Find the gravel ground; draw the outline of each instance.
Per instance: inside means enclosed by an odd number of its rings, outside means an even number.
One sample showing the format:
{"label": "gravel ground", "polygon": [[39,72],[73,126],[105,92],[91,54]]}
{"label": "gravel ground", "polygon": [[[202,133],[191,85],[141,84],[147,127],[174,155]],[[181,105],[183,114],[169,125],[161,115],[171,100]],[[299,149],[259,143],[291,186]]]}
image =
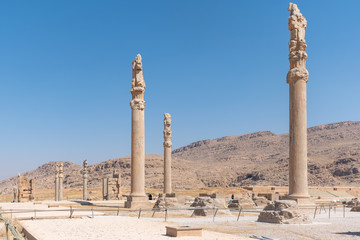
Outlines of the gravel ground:
{"label": "gravel ground", "polygon": [[[154,239],[158,240],[165,239],[173,239],[170,237],[165,235],[166,231],[165,226],[174,225],[174,224],[143,219],[139,219],[131,217],[117,216],[109,216],[103,217],[99,216],[94,218],[73,219],[31,220],[20,221],[23,227],[24,227],[39,240],[90,240],[113,239],[141,240]],[[182,237],[181,239],[188,240],[192,239],[217,240],[248,239],[247,237],[243,237],[227,234],[208,231],[203,231],[203,237]]]}
{"label": "gravel ground", "polygon": [[231,233],[238,236],[252,236],[250,235],[265,236],[275,239],[288,240],[297,240],[301,239],[308,240],[319,240],[360,239],[360,212],[350,212],[348,208],[344,218],[341,209],[334,213],[332,210],[330,220],[328,213],[317,214],[315,219],[313,219],[313,213],[309,214],[309,217],[314,220],[312,224],[292,224],[294,225],[264,223],[256,222],[258,216],[241,216],[238,223],[235,216],[229,217],[216,217],[214,222],[212,222],[212,218],[177,218],[169,219],[169,221],[180,224],[196,226],[200,226],[210,230]]}
{"label": "gravel ground", "polygon": [[[7,211],[12,210],[13,213],[11,214],[13,218],[23,219],[26,218],[38,218],[61,217],[70,217],[70,207],[53,207],[49,208],[47,204],[35,204],[31,202],[27,202],[25,203],[0,203],[0,207],[2,207],[2,211]],[[93,212],[89,211],[76,211],[72,212],[74,217],[87,216],[91,216]],[[103,213],[95,212],[94,211],[94,215],[103,215]],[[50,204],[56,204],[54,201]],[[36,209],[36,214],[35,212]]]}
{"label": "gravel ground", "polygon": [[[288,240],[314,239],[317,240],[360,239],[360,212],[351,212],[346,208],[345,219],[341,208],[335,214],[332,210],[330,220],[328,213],[317,214],[312,224],[304,224],[284,225],[256,222],[258,216],[241,216],[237,223],[237,215],[227,216],[216,216],[214,223],[212,216],[206,217],[195,217],[191,218],[187,217],[170,217],[167,223],[163,222],[164,218],[149,218],[142,217],[140,220],[135,217],[122,216],[116,217],[111,216],[103,217],[99,216],[92,219],[87,217],[80,219],[54,219],[34,220],[20,221],[31,231],[39,235],[41,239],[114,239],[114,236],[126,239],[170,239],[165,236],[165,225],[188,225],[205,229],[211,231],[204,231],[204,235],[203,239],[248,239],[250,235],[265,236],[275,239]],[[22,203],[20,204],[0,204],[3,209],[48,209],[46,205],[34,205],[31,203]],[[68,216],[69,212],[60,212],[52,211],[43,216],[61,217]],[[15,217],[31,217],[34,213],[30,213],[14,214]],[[231,233],[231,235],[223,235],[218,232]],[[83,212],[80,214],[91,215],[91,212]],[[313,213],[309,213],[309,217],[313,219]],[[39,212],[38,215],[45,214]],[[60,207],[55,209],[64,209]]]}

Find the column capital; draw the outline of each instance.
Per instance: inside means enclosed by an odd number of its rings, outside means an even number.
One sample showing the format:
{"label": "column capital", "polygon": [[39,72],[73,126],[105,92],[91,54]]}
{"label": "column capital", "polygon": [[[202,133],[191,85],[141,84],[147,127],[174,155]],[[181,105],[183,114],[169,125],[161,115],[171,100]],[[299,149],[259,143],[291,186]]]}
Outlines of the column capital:
{"label": "column capital", "polygon": [[164,141],[163,145],[164,145],[165,148],[169,148],[172,147],[172,143],[169,139],[168,141]]}
{"label": "column capital", "polygon": [[294,83],[299,80],[301,80],[305,81],[306,84],[308,81],[309,74],[307,69],[303,67],[295,67],[290,70],[287,75],[287,83],[289,84]]}
{"label": "column capital", "polygon": [[288,19],[288,26],[290,31],[289,52],[290,71],[287,77],[287,83],[290,83],[294,78],[296,82],[296,80],[301,79],[305,80],[307,82],[308,77],[308,73],[306,69],[305,70],[306,65],[306,61],[308,56],[306,52],[307,45],[305,39],[305,31],[307,26],[307,22],[305,18],[301,13],[299,9],[296,4],[290,2],[289,6],[288,11],[290,11],[290,16]]}
{"label": "column capital", "polygon": [[165,113],[164,116],[164,129],[163,133],[164,137],[164,147],[171,147],[172,145],[171,140],[172,136],[171,123],[172,123],[171,116],[169,113]]}
{"label": "column capital", "polygon": [[141,99],[133,99],[130,103],[131,109],[134,110],[144,110],[145,108],[145,101]]}

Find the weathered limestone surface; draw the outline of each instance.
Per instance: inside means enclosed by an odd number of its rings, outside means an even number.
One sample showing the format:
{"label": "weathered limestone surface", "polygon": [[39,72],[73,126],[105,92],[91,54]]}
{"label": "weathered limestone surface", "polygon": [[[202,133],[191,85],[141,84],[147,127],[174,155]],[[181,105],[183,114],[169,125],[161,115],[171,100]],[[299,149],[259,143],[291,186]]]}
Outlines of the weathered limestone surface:
{"label": "weathered limestone surface", "polygon": [[164,116],[164,132],[163,130],[164,138],[164,188],[164,193],[167,194],[171,194],[172,192],[171,177],[171,150],[172,144],[171,140],[172,136],[171,123],[172,123],[171,116],[169,113],[165,113]]}
{"label": "weathered limestone surface", "polygon": [[355,212],[360,212],[360,206],[353,206],[350,211]]}
{"label": "weathered limestone surface", "polygon": [[254,208],[257,205],[254,202],[251,198],[241,198],[237,199],[233,199],[228,205],[228,208],[232,208],[237,209],[241,208],[246,209]]}
{"label": "weathered limestone surface", "polygon": [[194,215],[197,216],[206,216],[209,214],[213,214],[213,210],[211,210],[215,207],[220,209],[216,213],[220,215],[222,214],[229,215],[230,213],[225,204],[225,199],[219,199],[207,197],[196,197],[190,207],[197,208],[199,209],[194,210]]}
{"label": "weathered limestone surface", "polygon": [[349,207],[360,206],[360,202],[358,198],[355,198],[351,199],[352,200],[346,202],[346,206]]}
{"label": "weathered limestone surface", "polygon": [[289,137],[290,135],[289,144],[289,197],[293,199],[309,198],[308,190],[307,171],[307,118],[306,95],[306,82],[307,84],[309,74],[306,68],[307,53],[305,51],[307,47],[305,40],[305,30],[307,26],[307,22],[305,18],[300,12],[296,4],[290,3],[288,10],[290,11],[290,15],[288,25],[290,32],[289,52],[290,70],[287,75],[287,82],[289,85]]}
{"label": "weathered limestone surface", "polygon": [[103,181],[103,200],[118,200],[122,198],[121,189],[121,175],[118,173],[117,173],[114,171],[111,177],[104,178]]}
{"label": "weathered limestone surface", "polygon": [[56,164],[55,167],[55,201],[58,201],[59,199],[59,165]]}
{"label": "weathered limestone surface", "polygon": [[18,192],[19,192],[18,188],[14,187],[13,190],[13,202],[18,202]]}
{"label": "weathered limestone surface", "polygon": [[63,181],[64,177],[63,170],[63,163],[60,163],[59,166],[59,181],[58,190],[59,188],[58,193],[58,201],[62,201],[63,199]]}
{"label": "weathered limestone surface", "polygon": [[184,206],[184,205],[178,202],[177,198],[173,197],[159,197],[156,201],[153,207],[153,210],[159,210],[167,208],[183,208]]}
{"label": "weathered limestone surface", "polygon": [[270,202],[263,210],[260,214],[258,218],[259,223],[260,222],[264,222],[284,224],[305,224],[312,223],[312,222],[306,215],[299,212],[297,202],[293,200],[278,200],[276,201]]}
{"label": "weathered limestone surface", "polygon": [[19,202],[29,201],[34,200],[34,188],[35,190],[34,183],[34,179],[28,179],[25,177],[20,175],[20,172],[18,175],[18,185],[17,194],[14,193],[14,198],[17,197],[16,201]]}
{"label": "weathered limestone surface", "polygon": [[86,200],[88,199],[87,194],[87,189],[88,173],[88,165],[87,160],[84,160],[83,164],[83,168],[82,172],[83,176],[83,200],[87,201]]}
{"label": "weathered limestone surface", "polygon": [[132,99],[130,103],[132,111],[132,122],[131,145],[131,191],[130,195],[125,203],[125,207],[130,208],[148,207],[148,204],[145,192],[145,137],[144,114],[145,105],[144,96],[146,85],[143,76],[143,72],[142,59],[140,54],[138,54],[132,64],[132,80],[131,84],[132,88],[130,91],[132,95]]}

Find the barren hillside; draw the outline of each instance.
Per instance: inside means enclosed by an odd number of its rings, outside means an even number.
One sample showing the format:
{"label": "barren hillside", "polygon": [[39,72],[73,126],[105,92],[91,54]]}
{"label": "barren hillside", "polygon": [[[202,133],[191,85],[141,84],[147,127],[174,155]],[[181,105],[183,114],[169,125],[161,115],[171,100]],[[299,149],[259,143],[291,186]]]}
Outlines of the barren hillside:
{"label": "barren hillside", "polygon": [[[231,136],[210,140],[202,140],[174,150],[172,168],[173,184],[174,188],[220,187],[252,185],[287,185],[288,171],[288,134],[277,135],[267,131],[235,136]],[[308,129],[309,184],[314,185],[328,186],[335,185],[360,186],[360,122],[341,122],[313,127]],[[89,187],[100,187],[102,178],[110,175],[115,170],[121,173],[123,186],[130,186],[130,156],[106,161],[101,163],[89,166]],[[163,179],[163,155],[146,155],[146,188],[161,188]],[[55,162],[49,162],[23,175],[35,178],[36,188],[53,188],[54,182],[54,168]],[[65,188],[82,186],[81,166],[68,162],[64,162],[64,184]],[[16,176],[0,182],[0,193],[9,193],[16,184]]]}
{"label": "barren hillside", "polygon": [[[210,140],[205,140],[199,141],[173,151],[173,156],[183,159],[191,160],[199,164],[197,166],[210,165],[215,169],[220,169],[223,171],[206,172],[201,170],[201,178],[207,187],[216,185],[223,186],[256,185],[287,185],[288,173],[288,134],[277,135],[267,131],[235,136],[231,136]],[[360,162],[360,122],[340,122],[313,127],[308,129],[308,139],[309,181],[310,185],[358,185],[360,182],[359,176]]]}

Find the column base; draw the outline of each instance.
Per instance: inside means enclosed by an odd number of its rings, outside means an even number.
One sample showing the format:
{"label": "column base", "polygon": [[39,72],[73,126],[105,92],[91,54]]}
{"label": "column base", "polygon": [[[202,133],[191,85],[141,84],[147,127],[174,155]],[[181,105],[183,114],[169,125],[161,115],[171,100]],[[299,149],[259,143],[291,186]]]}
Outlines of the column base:
{"label": "column base", "polygon": [[149,201],[147,197],[145,196],[127,196],[127,200],[125,203],[124,207],[127,208],[135,209],[144,208],[142,209],[148,208],[152,208],[153,203]]}
{"label": "column base", "polygon": [[166,193],[164,194],[166,198],[175,198],[176,197],[175,193]]}
{"label": "column base", "polygon": [[310,195],[293,194],[292,195],[288,195],[283,198],[285,200],[295,200],[298,204],[298,206],[313,205],[315,205],[315,200],[310,197]]}

